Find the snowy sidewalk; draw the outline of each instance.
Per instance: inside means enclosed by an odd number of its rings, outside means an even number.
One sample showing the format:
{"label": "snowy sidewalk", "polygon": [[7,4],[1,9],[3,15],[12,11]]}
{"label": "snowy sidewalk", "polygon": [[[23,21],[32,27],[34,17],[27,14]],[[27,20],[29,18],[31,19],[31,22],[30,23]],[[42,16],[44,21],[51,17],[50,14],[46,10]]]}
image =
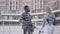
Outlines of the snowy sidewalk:
{"label": "snowy sidewalk", "polygon": [[[6,26],[2,27],[4,26],[0,26],[0,34],[23,34],[23,28],[22,30],[21,26]],[[55,26],[55,29],[54,34],[60,34],[60,26]],[[39,31],[38,30],[41,28],[39,27],[36,28],[40,28],[39,29],[35,29],[33,34],[39,34]],[[42,34],[42,33],[41,32],[41,34]]]}

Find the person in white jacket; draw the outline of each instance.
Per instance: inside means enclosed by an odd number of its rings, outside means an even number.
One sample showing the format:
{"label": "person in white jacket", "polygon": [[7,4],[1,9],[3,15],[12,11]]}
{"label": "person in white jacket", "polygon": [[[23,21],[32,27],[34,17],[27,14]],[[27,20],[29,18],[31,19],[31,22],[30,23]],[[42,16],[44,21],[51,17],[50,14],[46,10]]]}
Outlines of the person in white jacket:
{"label": "person in white jacket", "polygon": [[55,18],[55,14],[53,13],[49,7],[50,6],[46,6],[45,9],[46,13],[44,14],[43,23],[43,30],[44,28],[43,32],[44,30],[43,34],[53,34],[54,30],[54,23],[53,23]]}

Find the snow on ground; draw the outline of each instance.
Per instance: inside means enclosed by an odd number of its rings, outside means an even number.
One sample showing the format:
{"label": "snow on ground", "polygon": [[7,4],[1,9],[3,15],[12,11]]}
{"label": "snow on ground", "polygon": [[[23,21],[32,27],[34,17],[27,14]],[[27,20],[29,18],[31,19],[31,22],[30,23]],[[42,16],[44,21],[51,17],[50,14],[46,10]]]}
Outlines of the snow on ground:
{"label": "snow on ground", "polygon": [[[21,26],[0,26],[0,34],[23,34],[23,28],[22,30]],[[55,26],[55,29],[54,34],[60,34],[60,26]],[[38,29],[35,29],[33,34],[39,34],[39,29],[40,31],[41,26],[37,26]],[[41,32],[41,34],[42,34],[42,33]]]}

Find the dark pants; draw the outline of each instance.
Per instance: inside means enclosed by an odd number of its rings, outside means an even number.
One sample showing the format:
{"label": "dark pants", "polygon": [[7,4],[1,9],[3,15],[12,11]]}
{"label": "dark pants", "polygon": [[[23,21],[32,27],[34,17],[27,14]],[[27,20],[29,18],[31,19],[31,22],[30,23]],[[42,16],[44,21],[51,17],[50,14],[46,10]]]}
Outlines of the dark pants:
{"label": "dark pants", "polygon": [[29,33],[28,34],[32,34],[33,32],[25,30],[27,29],[23,29],[23,34],[27,34],[27,31]]}

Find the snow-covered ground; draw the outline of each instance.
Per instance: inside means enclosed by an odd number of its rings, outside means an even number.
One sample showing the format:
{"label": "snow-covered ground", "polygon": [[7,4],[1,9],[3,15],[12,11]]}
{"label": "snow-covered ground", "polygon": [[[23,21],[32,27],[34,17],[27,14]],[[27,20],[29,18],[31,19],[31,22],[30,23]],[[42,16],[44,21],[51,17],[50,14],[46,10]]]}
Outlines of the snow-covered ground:
{"label": "snow-covered ground", "polygon": [[[22,30],[21,26],[0,26],[0,34],[23,34],[23,28]],[[60,26],[55,26],[55,29],[54,34],[60,34]],[[39,34],[39,30],[41,27],[42,26],[38,27],[40,26],[36,27],[39,29],[35,29],[33,34]],[[42,34],[42,33],[41,32],[41,34]]]}

